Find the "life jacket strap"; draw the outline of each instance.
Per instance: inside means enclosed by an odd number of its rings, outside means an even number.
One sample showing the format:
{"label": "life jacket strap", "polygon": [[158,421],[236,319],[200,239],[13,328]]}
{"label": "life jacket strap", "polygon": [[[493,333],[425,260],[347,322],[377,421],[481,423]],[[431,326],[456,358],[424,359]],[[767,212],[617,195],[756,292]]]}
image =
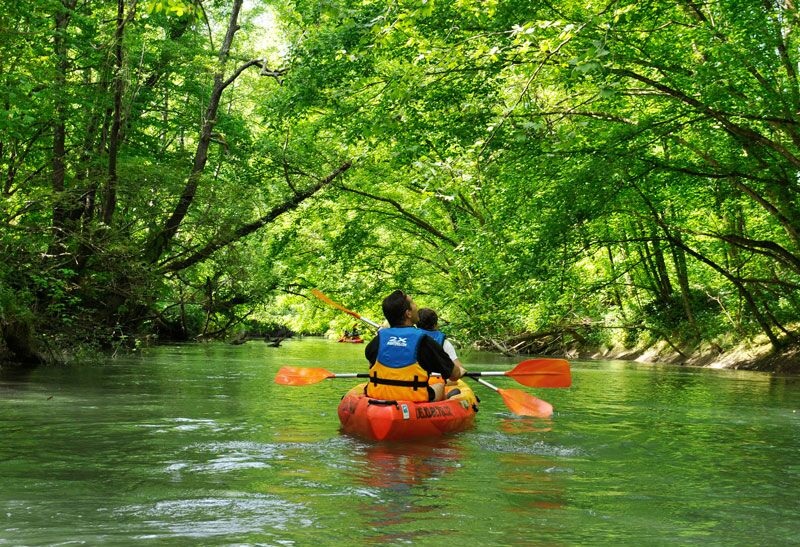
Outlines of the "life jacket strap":
{"label": "life jacket strap", "polygon": [[403,387],[410,387],[415,391],[420,389],[429,387],[427,381],[421,382],[416,374],[413,380],[406,380],[386,379],[378,377],[377,371],[374,371],[370,377],[370,382],[374,385],[383,385]]}

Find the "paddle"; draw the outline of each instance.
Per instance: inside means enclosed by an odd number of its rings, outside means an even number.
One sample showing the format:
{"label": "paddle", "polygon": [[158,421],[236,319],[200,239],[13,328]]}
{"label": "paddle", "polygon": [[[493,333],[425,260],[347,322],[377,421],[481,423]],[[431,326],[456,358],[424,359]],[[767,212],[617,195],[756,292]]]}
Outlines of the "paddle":
{"label": "paddle", "polygon": [[[467,372],[466,376],[476,379],[486,376],[507,376],[528,387],[568,387],[572,384],[568,361],[557,359],[530,359],[520,363],[512,369],[507,371],[487,371]],[[349,378],[369,378],[369,373],[335,373],[323,368],[283,366],[278,372],[275,378],[275,382],[283,385],[298,386],[316,384],[326,379]]]}
{"label": "paddle", "polygon": [[314,296],[333,307],[334,307],[364,322],[377,329],[379,329],[380,325],[369,319],[360,315],[356,312],[352,311],[333,301],[320,291],[316,289],[312,289],[311,292]]}
{"label": "paddle", "polygon": [[486,386],[500,394],[505,404],[514,414],[542,418],[549,418],[553,413],[553,407],[548,403],[524,392],[520,390],[512,389],[501,389],[484,380],[467,375],[477,382]]}
{"label": "paddle", "polygon": [[315,384],[327,379],[344,378],[369,378],[369,373],[334,373],[322,368],[313,368],[284,366],[279,369],[274,380],[277,384],[292,386],[301,386]]}
{"label": "paddle", "polygon": [[522,385],[530,387],[551,388],[571,387],[571,375],[568,361],[561,359],[540,358],[522,361],[512,369],[507,371],[490,371],[478,372],[468,371],[465,375],[473,378],[495,376],[506,376],[512,378]]}
{"label": "paddle", "polygon": [[[322,368],[311,368],[284,366],[279,369],[274,380],[277,384],[292,386],[302,386],[315,384],[327,379],[356,378],[370,378],[369,373],[334,373]],[[433,376],[441,376],[438,374],[433,374]]]}

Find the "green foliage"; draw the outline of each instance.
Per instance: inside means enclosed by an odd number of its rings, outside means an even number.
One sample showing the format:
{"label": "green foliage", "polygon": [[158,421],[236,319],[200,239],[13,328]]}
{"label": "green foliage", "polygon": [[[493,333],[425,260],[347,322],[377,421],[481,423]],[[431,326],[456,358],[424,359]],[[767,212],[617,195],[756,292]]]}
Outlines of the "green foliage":
{"label": "green foliage", "polygon": [[181,0],[145,0],[143,7],[146,12],[160,14],[158,13],[173,14],[180,17],[186,14],[191,14],[196,13],[197,7],[194,3]]}
{"label": "green foliage", "polygon": [[[0,7],[0,172],[3,178],[0,239],[5,255],[3,299],[28,312],[39,330],[120,341],[154,329],[173,337],[226,336],[252,321],[317,332],[350,319],[304,298],[316,286],[352,308],[380,320],[380,298],[400,287],[450,320],[451,333],[464,340],[509,339],[524,332],[581,332],[586,344],[659,336],[690,343],[722,337],[732,329],[743,337],[764,333],[777,345],[796,328],[800,303],[799,102],[794,6],[726,0],[703,3],[623,2],[610,6],[574,1],[560,3],[306,0],[244,6],[229,54],[220,51],[234,0],[204,4],[175,0],[149,0],[128,15],[116,57],[116,3],[83,3],[67,14],[51,1]],[[307,198],[295,199],[347,162],[353,166]],[[54,172],[57,135],[64,133],[64,178]],[[116,107],[119,115],[118,141],[113,148]],[[61,31],[53,28],[58,12],[65,17]],[[207,117],[216,91],[220,107]]]}

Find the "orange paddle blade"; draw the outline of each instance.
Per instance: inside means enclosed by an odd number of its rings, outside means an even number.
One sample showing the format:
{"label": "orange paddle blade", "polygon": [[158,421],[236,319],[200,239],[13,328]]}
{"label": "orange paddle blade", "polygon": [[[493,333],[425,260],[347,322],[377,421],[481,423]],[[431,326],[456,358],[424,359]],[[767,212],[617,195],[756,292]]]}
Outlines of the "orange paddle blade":
{"label": "orange paddle blade", "polygon": [[571,374],[569,362],[563,359],[554,359],[542,358],[540,359],[531,359],[521,362],[513,369],[505,373],[505,375],[513,378],[520,384],[530,387],[553,388],[571,387]]}
{"label": "orange paddle blade", "polygon": [[553,412],[553,407],[548,403],[530,395],[520,390],[510,389],[498,389],[497,390],[506,405],[514,414],[542,418],[548,418],[552,416]]}
{"label": "orange paddle blade", "polygon": [[311,385],[336,376],[331,372],[322,368],[293,367],[285,366],[280,368],[275,377],[275,383],[284,385],[295,386]]}
{"label": "orange paddle blade", "polygon": [[358,313],[348,309],[332,300],[323,293],[317,289],[312,289],[311,292],[314,296],[331,306],[340,310],[366,323],[375,328],[380,328],[380,325],[369,319],[358,314]]}
{"label": "orange paddle blade", "polygon": [[486,381],[480,378],[471,377],[476,381],[481,384],[486,386],[500,394],[505,404],[513,413],[518,415],[545,418],[552,416],[553,411],[553,407],[548,403],[530,395],[520,390],[510,389],[501,389]]}
{"label": "orange paddle blade", "polygon": [[360,318],[359,314],[355,312],[348,309],[332,300],[323,293],[317,289],[312,289],[311,292],[314,296],[331,306],[340,310],[356,318]]}

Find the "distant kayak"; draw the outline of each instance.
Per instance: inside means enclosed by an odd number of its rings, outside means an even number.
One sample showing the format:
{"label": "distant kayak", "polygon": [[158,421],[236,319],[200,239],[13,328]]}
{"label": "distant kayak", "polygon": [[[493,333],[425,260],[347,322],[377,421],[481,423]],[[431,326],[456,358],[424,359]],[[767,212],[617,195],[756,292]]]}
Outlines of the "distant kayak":
{"label": "distant kayak", "polygon": [[460,379],[455,386],[447,386],[448,393],[455,388],[461,392],[447,400],[436,402],[389,401],[372,399],[364,395],[364,384],[357,385],[344,395],[338,407],[338,412],[343,432],[371,440],[408,440],[435,437],[464,430],[472,426],[478,407],[479,401],[470,387]]}
{"label": "distant kayak", "polygon": [[342,336],[338,341],[338,342],[343,343],[355,343],[357,344],[364,343],[364,340],[359,336]]}

